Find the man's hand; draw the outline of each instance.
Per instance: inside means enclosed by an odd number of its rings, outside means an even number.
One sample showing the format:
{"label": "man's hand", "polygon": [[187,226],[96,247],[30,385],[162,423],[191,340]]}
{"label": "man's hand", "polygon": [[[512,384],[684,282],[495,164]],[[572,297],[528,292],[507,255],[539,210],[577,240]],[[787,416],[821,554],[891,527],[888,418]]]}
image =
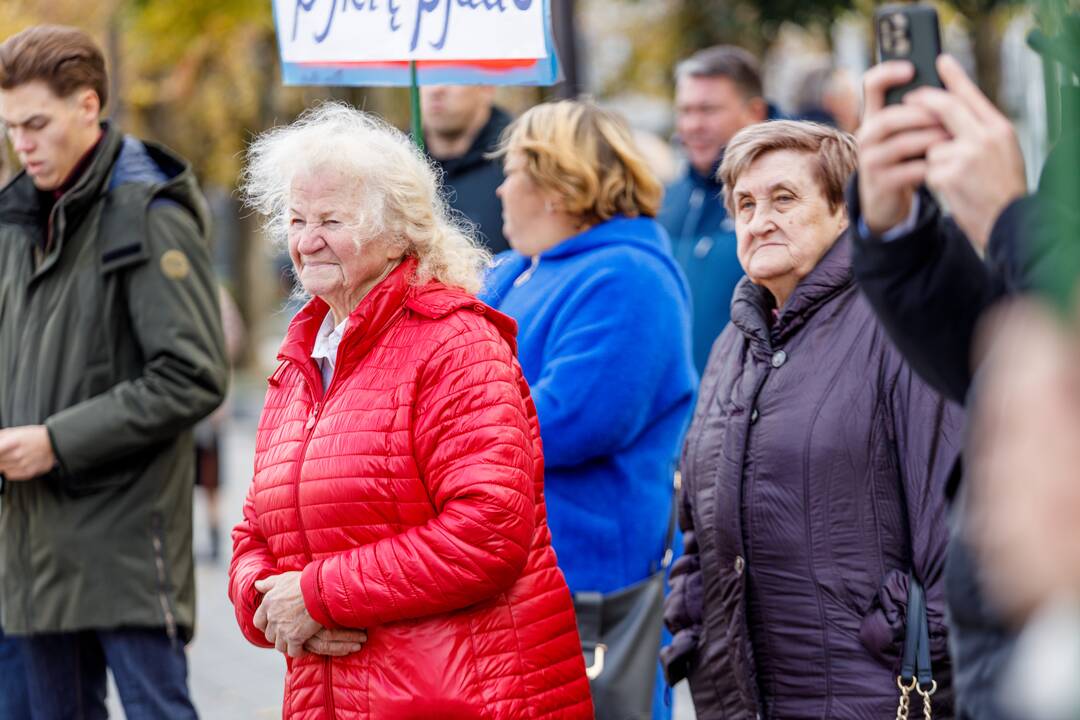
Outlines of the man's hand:
{"label": "man's hand", "polygon": [[1012,125],[979,90],[967,76],[957,61],[943,54],[937,60],[937,69],[946,90],[924,87],[908,93],[904,99],[904,106],[931,113],[948,132],[950,139],[936,144],[927,151],[926,184],[940,194],[959,226],[977,248],[984,251],[994,223],[1007,205],[1027,192],[1024,160]]}
{"label": "man's hand", "polygon": [[308,640],[304,645],[304,649],[313,654],[333,656],[343,656],[358,652],[367,638],[365,630],[337,629],[323,628]]}
{"label": "man's hand", "polygon": [[910,213],[912,200],[917,189],[926,179],[927,163],[924,158],[930,148],[948,137],[938,118],[926,108],[906,104],[885,106],[885,94],[889,88],[910,81],[915,68],[907,61],[890,61],[874,66],[864,74],[864,117],[857,135],[859,149],[859,171],[858,180],[861,215],[871,233],[880,235],[904,221]]}
{"label": "man's hand", "polygon": [[305,654],[304,645],[323,627],[311,618],[305,607],[300,583],[301,572],[292,571],[260,580],[255,583],[255,589],[265,595],[253,618],[254,625],[263,632],[268,642],[273,643],[278,651],[295,658]]}
{"label": "man's hand", "polygon": [[44,425],[36,425],[0,429],[0,471],[8,480],[15,481],[31,480],[48,472],[56,465],[56,459],[47,429]]}

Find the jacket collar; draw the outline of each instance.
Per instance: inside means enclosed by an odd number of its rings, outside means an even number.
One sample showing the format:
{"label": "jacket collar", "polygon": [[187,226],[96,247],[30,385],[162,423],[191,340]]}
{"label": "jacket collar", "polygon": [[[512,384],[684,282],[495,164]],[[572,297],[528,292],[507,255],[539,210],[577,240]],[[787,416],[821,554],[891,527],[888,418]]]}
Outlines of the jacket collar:
{"label": "jacket collar", "polygon": [[797,286],[777,317],[772,318],[776,303],[771,293],[763,287],[752,283],[746,276],[739,282],[732,301],[731,316],[733,324],[743,332],[754,346],[764,352],[771,352],[772,348],[783,344],[825,304],[840,293],[852,286],[853,278],[851,255],[851,242],[849,231],[845,231],[813,269]]}
{"label": "jacket collar", "polygon": [[623,215],[617,215],[607,220],[600,222],[561,242],[541,254],[541,260],[560,258],[575,255],[605,246],[616,245],[633,245],[653,254],[664,256],[670,252],[670,242],[662,228],[653,218],[641,216],[631,218]]}
{"label": "jacket collar", "polygon": [[[339,356],[359,340],[376,335],[384,329],[403,306],[409,294],[417,263],[414,258],[407,258],[365,296],[349,315],[339,349]],[[280,360],[291,360],[300,365],[308,365],[315,341],[326,315],[330,310],[329,305],[319,297],[313,297],[297,314],[291,322],[278,356]]]}
{"label": "jacket collar", "polygon": [[[56,205],[69,220],[76,219],[89,208],[97,197],[104,191],[107,178],[121,148],[122,135],[108,122],[102,124],[103,134],[87,161],[87,165],[75,183],[56,201]],[[0,192],[0,215],[28,224],[34,224],[39,217],[41,198],[28,173],[21,171]]]}
{"label": "jacket collar", "polygon": [[[431,318],[443,317],[462,308],[470,308],[488,318],[516,353],[516,326],[513,319],[488,307],[464,290],[448,287],[434,280],[421,285],[415,283],[418,261],[410,256],[367,294],[350,314],[339,346],[335,374],[346,375],[398,318],[407,311]],[[311,355],[320,328],[330,308],[322,299],[315,297],[306,304],[292,320],[278,355],[278,361],[288,360],[302,369],[314,388],[321,387],[317,367]]]}
{"label": "jacket collar", "polygon": [[723,159],[723,151],[721,155],[717,158],[708,175],[703,175],[688,162],[686,166],[686,177],[693,186],[703,188],[714,194],[719,194],[722,189],[722,185],[717,178],[718,172]]}
{"label": "jacket collar", "polygon": [[103,123],[103,134],[82,175],[57,201],[58,212],[62,212],[69,224],[81,218],[106,190],[109,177],[122,147],[123,137],[110,123]]}

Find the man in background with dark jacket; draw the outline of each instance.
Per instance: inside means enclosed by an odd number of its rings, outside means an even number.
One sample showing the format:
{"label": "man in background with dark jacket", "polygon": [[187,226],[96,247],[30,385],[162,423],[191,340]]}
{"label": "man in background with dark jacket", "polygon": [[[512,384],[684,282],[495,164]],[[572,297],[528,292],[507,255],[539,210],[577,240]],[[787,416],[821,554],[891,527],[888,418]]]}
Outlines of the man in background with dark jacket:
{"label": "man in background with dark jacket", "polygon": [[494,192],[504,179],[501,159],[487,159],[486,154],[496,149],[500,135],[510,121],[509,115],[494,105],[495,88],[490,86],[438,85],[423,87],[420,92],[425,146],[429,154],[444,170],[443,182],[451,206],[476,225],[482,242],[494,255],[510,247],[502,233],[502,205]]}
{"label": "man in background with dark jacket", "polygon": [[224,347],[207,244],[208,214],[190,167],[166,150],[124,135],[100,117],[109,88],[102,52],[84,32],[61,26],[35,26],[0,44],[0,119],[25,170],[0,191],[0,471],[6,478],[0,516],[0,618],[5,633],[19,639],[35,719],[105,717],[106,665],[112,670],[128,719],[196,717],[187,688],[185,646],[195,626],[192,542],[193,445],[191,427],[223,400],[227,378]]}
{"label": "man in background with dark jacket", "polygon": [[673,245],[673,254],[687,276],[692,294],[692,345],[694,361],[699,375],[703,372],[713,342],[728,323],[733,291],[743,272],[736,256],[736,241],[733,221],[727,216],[721,197],[721,186],[716,176],[726,145],[737,132],[747,126],[767,119],[769,110],[763,95],[761,77],[756,59],[746,50],[733,46],[716,46],[702,50],[680,63],[676,69],[675,125],[678,138],[686,152],[688,163],[684,176],[666,188],[664,201],[658,220],[667,230]]}

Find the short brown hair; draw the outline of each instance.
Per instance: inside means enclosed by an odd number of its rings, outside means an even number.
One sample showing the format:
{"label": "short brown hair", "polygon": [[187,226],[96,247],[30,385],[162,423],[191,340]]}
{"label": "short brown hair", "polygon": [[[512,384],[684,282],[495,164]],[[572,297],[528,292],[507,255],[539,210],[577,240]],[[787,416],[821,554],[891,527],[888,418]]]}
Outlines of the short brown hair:
{"label": "short brown hair", "polygon": [[65,98],[83,87],[97,92],[101,108],[105,107],[108,97],[108,81],[103,54],[91,37],[78,28],[56,25],[36,25],[12,36],[0,44],[0,88],[8,90],[36,81],[44,82],[57,97]]}
{"label": "short brown hair", "polygon": [[566,100],[534,106],[505,129],[496,157],[515,150],[524,153],[526,171],[533,181],[543,189],[553,192],[564,200],[567,212],[590,224],[606,221],[616,215],[656,217],[663,194],[663,186],[649,168],[633,139],[630,129],[620,115],[589,102]]}
{"label": "short brown hair", "polygon": [[835,211],[845,204],[844,189],[857,164],[857,148],[855,138],[850,134],[819,123],[804,121],[776,120],[748,126],[737,133],[727,146],[717,179],[723,184],[724,202],[729,214],[734,216],[733,189],[738,178],[757,159],[771,152],[787,150],[812,154],[816,159],[815,168],[817,177],[831,210]]}
{"label": "short brown hair", "polygon": [[685,77],[729,78],[746,101],[763,96],[763,87],[758,61],[748,50],[732,45],[717,45],[700,50],[677,65],[675,71],[676,82]]}

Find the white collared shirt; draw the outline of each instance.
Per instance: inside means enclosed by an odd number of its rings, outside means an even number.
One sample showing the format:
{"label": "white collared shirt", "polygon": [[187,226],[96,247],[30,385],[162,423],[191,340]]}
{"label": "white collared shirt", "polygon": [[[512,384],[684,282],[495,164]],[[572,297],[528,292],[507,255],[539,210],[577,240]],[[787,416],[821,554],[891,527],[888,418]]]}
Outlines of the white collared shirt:
{"label": "white collared shirt", "polygon": [[316,337],[311,356],[316,361],[320,368],[322,377],[324,391],[328,389],[333,375],[339,345],[343,336],[348,321],[348,317],[335,327],[333,323],[333,313],[329,309]]}

